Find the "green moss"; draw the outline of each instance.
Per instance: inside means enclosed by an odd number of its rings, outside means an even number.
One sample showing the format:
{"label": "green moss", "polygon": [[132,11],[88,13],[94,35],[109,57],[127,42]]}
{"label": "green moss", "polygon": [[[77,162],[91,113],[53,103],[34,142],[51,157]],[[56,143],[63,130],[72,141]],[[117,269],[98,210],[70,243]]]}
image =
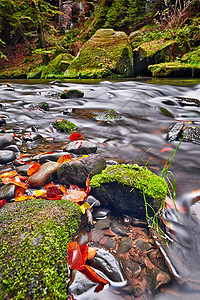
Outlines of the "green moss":
{"label": "green moss", "polygon": [[67,245],[77,230],[80,219],[80,210],[78,206],[70,201],[63,200],[53,201],[38,199],[40,200],[24,201],[26,202],[6,204],[1,210],[0,218],[0,299],[67,299],[67,293],[66,285],[68,277],[67,263],[66,259],[67,255]]}
{"label": "green moss", "polygon": [[166,182],[160,177],[150,171],[146,168],[137,165],[121,164],[119,165],[109,166],[99,174],[92,177],[90,184],[92,188],[98,188],[102,184],[110,182],[117,182],[132,187],[133,189],[136,188],[140,190],[150,197],[154,199],[163,200],[166,198],[168,188]]}
{"label": "green moss", "polygon": [[53,123],[53,127],[54,127],[59,131],[63,132],[67,132],[72,130],[76,130],[77,128],[77,126],[73,123],[67,120],[63,119],[61,119],[63,120],[59,119],[57,120]]}
{"label": "green moss", "polygon": [[128,77],[132,75],[133,62],[132,55],[132,50],[130,45],[126,34],[122,32],[116,32],[111,29],[102,29],[97,31],[94,35],[89,41],[85,43],[79,54],[74,60],[65,73],[66,78],[90,78],[119,77],[121,76]]}
{"label": "green moss", "polygon": [[164,63],[152,65],[151,64],[148,68],[151,72],[154,78],[155,77],[189,77],[200,76],[200,64],[192,64],[176,62],[171,62],[169,63]]}
{"label": "green moss", "polygon": [[166,40],[162,39],[160,40],[155,40],[148,42],[146,42],[142,44],[138,47],[133,50],[135,51],[139,51],[146,57],[152,57],[156,53],[161,50],[164,49],[169,46],[174,44],[176,42],[172,40]]}
{"label": "green moss", "polygon": [[82,91],[75,89],[69,89],[71,90],[66,90],[61,93],[60,96],[61,99],[78,98],[80,98],[84,96],[84,93]]}

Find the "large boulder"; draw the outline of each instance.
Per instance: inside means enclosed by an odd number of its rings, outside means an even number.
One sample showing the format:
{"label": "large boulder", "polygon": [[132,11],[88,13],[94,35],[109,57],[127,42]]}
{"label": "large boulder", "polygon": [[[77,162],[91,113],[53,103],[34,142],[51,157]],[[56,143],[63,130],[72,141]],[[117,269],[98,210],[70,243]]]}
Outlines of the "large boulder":
{"label": "large boulder", "polygon": [[148,74],[148,66],[164,62],[168,62],[175,58],[177,56],[182,53],[183,49],[182,49],[180,44],[177,42],[173,40],[167,40],[162,39],[158,40],[154,40],[149,42],[141,43],[137,48],[133,49],[134,65],[134,75]]}
{"label": "large boulder", "polygon": [[66,162],[61,165],[60,166],[57,171],[58,178],[61,183],[66,185],[71,184],[77,185],[79,186],[83,186],[85,185],[88,174],[90,174],[90,178],[95,175],[101,173],[102,170],[106,168],[106,162],[102,155],[96,154],[95,154],[90,156],[81,158],[82,159],[75,159]]}
{"label": "large boulder", "polygon": [[121,213],[126,213],[133,216],[145,218],[146,214],[146,207],[145,202],[149,204],[147,206],[149,215],[153,215],[153,213],[158,211],[163,205],[167,194],[168,188],[166,182],[160,177],[151,172],[147,168],[136,165],[122,164],[107,167],[101,174],[94,176],[91,180],[90,184],[92,188],[91,193],[93,195],[99,199],[102,205],[110,207]]}
{"label": "large boulder", "polygon": [[133,76],[132,69],[133,71],[133,56],[131,47],[129,42],[128,37],[124,32],[117,31],[117,32],[112,29],[99,29],[84,45],[77,56],[68,68],[64,75],[68,78],[92,78],[115,77],[120,77],[118,76],[128,77]]}

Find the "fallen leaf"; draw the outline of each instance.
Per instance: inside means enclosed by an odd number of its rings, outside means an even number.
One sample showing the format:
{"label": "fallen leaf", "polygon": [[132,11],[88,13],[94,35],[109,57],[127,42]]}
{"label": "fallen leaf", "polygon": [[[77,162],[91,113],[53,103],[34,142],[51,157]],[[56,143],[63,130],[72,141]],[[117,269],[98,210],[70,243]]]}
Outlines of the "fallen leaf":
{"label": "fallen leaf", "polygon": [[33,192],[33,196],[36,197],[43,197],[47,195],[47,191],[43,189],[44,190],[40,189],[42,190],[37,190]]}
{"label": "fallen leaf", "polygon": [[160,151],[161,153],[169,151],[173,150],[172,149],[171,147],[166,147],[164,148]]}
{"label": "fallen leaf", "polygon": [[0,208],[6,203],[6,199],[2,199],[1,201],[0,199]]}
{"label": "fallen leaf", "polygon": [[98,285],[95,290],[95,292],[99,292],[103,289],[105,284],[109,284],[109,282],[97,274],[89,265],[85,265],[84,269],[79,271],[82,273],[93,282],[98,283]]}
{"label": "fallen leaf", "polygon": [[47,200],[58,200],[62,198],[61,192],[58,186],[52,186],[48,188],[47,191]]}
{"label": "fallen leaf", "polygon": [[84,138],[81,134],[77,133],[74,133],[70,135],[69,138],[71,142],[75,141],[76,140],[84,140]]}
{"label": "fallen leaf", "polygon": [[11,172],[6,172],[0,175],[1,178],[11,178],[16,176],[17,175],[19,174],[15,171],[9,171]]}
{"label": "fallen leaf", "polygon": [[64,186],[60,184],[60,189],[63,194],[65,194],[67,192],[67,188]]}
{"label": "fallen leaf", "polygon": [[42,166],[40,164],[36,162],[37,163],[35,163],[28,169],[27,174],[28,175],[30,176],[34,174],[34,172],[35,174],[37,170],[38,172],[38,169]]}
{"label": "fallen leaf", "polygon": [[71,155],[64,155],[60,157],[57,161],[57,163],[63,164],[64,162],[72,160],[71,159]]}
{"label": "fallen leaf", "polygon": [[25,195],[23,196],[21,196],[17,198],[15,198],[15,202],[21,202],[22,201],[34,199],[34,197],[33,196]]}
{"label": "fallen leaf", "polygon": [[16,186],[15,191],[15,198],[17,198],[23,196],[24,196],[25,190],[27,190],[22,187]]}
{"label": "fallen leaf", "polygon": [[71,201],[75,203],[81,202],[85,201],[87,197],[87,193],[85,191],[77,190],[72,190],[68,189],[64,196],[66,197],[66,199]]}
{"label": "fallen leaf", "polygon": [[50,182],[43,187],[47,190],[49,187],[56,186],[56,184],[55,183],[51,181],[52,182]]}
{"label": "fallen leaf", "polygon": [[87,208],[88,210],[90,207],[90,205],[86,202],[85,201],[83,205],[80,205],[80,206],[81,211],[84,215]]}
{"label": "fallen leaf", "polygon": [[92,247],[88,247],[88,259],[93,259],[95,257],[97,250],[96,249]]}
{"label": "fallen leaf", "polygon": [[79,246],[77,242],[70,242],[68,245],[68,252],[67,261],[69,265],[70,268],[75,270],[79,270],[79,271],[84,269],[86,260],[87,260],[88,254],[88,245],[86,244]]}

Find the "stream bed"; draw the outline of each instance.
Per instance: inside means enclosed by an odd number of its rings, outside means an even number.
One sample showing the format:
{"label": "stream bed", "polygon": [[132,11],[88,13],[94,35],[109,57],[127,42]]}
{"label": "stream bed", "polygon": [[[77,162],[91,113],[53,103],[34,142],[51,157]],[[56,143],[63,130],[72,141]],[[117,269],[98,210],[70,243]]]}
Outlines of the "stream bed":
{"label": "stream bed", "polygon": [[[0,127],[0,133],[14,133],[18,135],[28,137],[20,147],[21,152],[33,153],[54,151],[67,145],[71,132],[64,133],[56,131],[52,123],[58,119],[66,119],[76,124],[78,133],[82,134],[84,138],[96,144],[98,153],[103,155],[107,161],[118,161],[116,162],[147,164],[150,170],[159,175],[163,168],[169,156],[176,148],[179,142],[175,140],[170,142],[167,139],[167,133],[170,127],[179,122],[195,127],[200,127],[200,107],[189,105],[180,106],[178,102],[179,98],[196,99],[200,101],[200,80],[168,80],[140,79],[136,80],[107,81],[83,80],[74,80],[53,83],[43,80],[0,80],[0,117],[5,120]],[[183,141],[174,157],[173,162],[170,168],[176,179],[176,200],[179,205],[190,205],[194,196],[198,196],[198,190],[200,186],[199,172],[200,168],[200,137],[190,141]],[[174,248],[175,255],[181,251],[184,255],[176,262],[180,265],[184,263],[184,259],[189,259],[185,271],[179,266],[180,275],[183,270],[189,278],[196,260],[198,264],[200,237],[198,231],[200,212],[198,201],[187,210],[181,220],[184,229],[188,227],[193,234],[195,247],[187,247],[187,236],[182,235],[178,242],[179,248]],[[155,299],[188,299],[188,293],[192,295],[194,299],[200,299],[200,293],[197,288],[198,284],[197,278],[200,268],[196,267],[196,277],[192,279],[193,284],[188,286],[183,294],[181,286],[172,283],[169,289],[160,294],[156,295]],[[59,98],[60,93],[68,89],[78,89],[84,93],[84,98],[63,99]],[[77,299],[105,299],[108,292],[107,288],[97,295],[91,294]],[[148,299],[137,296],[129,297],[127,292],[122,294],[117,290],[112,299]],[[115,110],[117,117],[105,119],[105,111]],[[39,104],[45,102],[49,104],[49,110],[40,109]],[[174,253],[167,253],[173,264],[176,264],[170,256]],[[191,220],[191,215],[195,217],[196,223]],[[30,139],[33,134],[36,138]],[[161,249],[166,250],[164,245]],[[177,230],[179,235],[181,230]]]}

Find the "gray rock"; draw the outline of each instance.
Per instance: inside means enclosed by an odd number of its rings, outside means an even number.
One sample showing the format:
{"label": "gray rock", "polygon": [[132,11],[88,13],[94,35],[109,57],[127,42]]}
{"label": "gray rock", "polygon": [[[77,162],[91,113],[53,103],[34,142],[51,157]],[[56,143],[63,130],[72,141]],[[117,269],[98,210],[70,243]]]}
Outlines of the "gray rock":
{"label": "gray rock", "polygon": [[61,93],[60,96],[61,99],[68,99],[77,98],[81,98],[85,95],[84,94],[83,92],[76,89],[68,89],[70,90],[66,90]]}
{"label": "gray rock", "polygon": [[4,199],[9,200],[13,199],[15,196],[15,185],[14,185],[9,184],[5,185],[1,187],[0,188],[0,199]]}
{"label": "gray rock", "polygon": [[0,164],[5,164],[13,161],[14,159],[15,161],[16,156],[14,152],[9,150],[0,150]]}
{"label": "gray rock", "polygon": [[19,153],[20,151],[17,145],[12,145],[14,144],[10,145],[9,145],[4,148],[5,150],[9,150],[15,152],[15,153]]}
{"label": "gray rock", "polygon": [[181,137],[182,133],[182,131],[185,125],[184,123],[178,123],[180,122],[176,123],[169,129],[169,130],[167,134],[167,138],[169,142],[170,140],[170,142],[176,140],[180,139],[178,138]]}
{"label": "gray rock", "polygon": [[71,153],[67,152],[56,152],[52,153],[46,154],[41,154],[39,157],[39,161],[42,165],[44,162],[51,161],[57,161],[61,156],[65,155],[69,155]]}
{"label": "gray rock", "polygon": [[59,166],[57,173],[58,174],[58,178],[61,183],[65,185],[70,184],[74,184],[79,186],[83,186],[85,185],[88,174],[90,174],[90,178],[95,175],[99,173],[106,167],[106,162],[102,155],[96,154],[95,154],[88,157],[86,157],[79,159],[75,159],[71,161],[66,162]]}
{"label": "gray rock", "polygon": [[24,164],[26,165],[21,165],[16,168],[16,170],[19,174],[23,176],[27,176],[27,173],[28,169],[34,164]]}
{"label": "gray rock", "polygon": [[110,227],[111,221],[110,219],[100,219],[102,220],[98,220],[95,225],[95,229],[106,229]]}
{"label": "gray rock", "polygon": [[93,215],[95,219],[104,219],[110,214],[110,210],[105,208],[98,208],[94,210]]}
{"label": "gray rock", "polygon": [[126,253],[131,249],[132,245],[132,239],[128,237],[123,237],[120,241],[117,251],[117,253],[121,254]]}
{"label": "gray rock", "polygon": [[91,142],[84,140],[76,141],[74,141],[69,143],[66,147],[65,150],[69,152],[71,152],[77,154],[86,154],[95,153],[97,149],[97,145]]}
{"label": "gray rock", "polygon": [[179,105],[184,107],[185,106],[191,106],[200,107],[200,101],[197,99],[191,98],[181,97],[177,97],[174,99],[176,99]]}
{"label": "gray rock", "polygon": [[115,233],[122,236],[128,236],[129,234],[129,229],[123,225],[118,222],[118,221],[113,219],[112,222],[111,226],[111,230]]}
{"label": "gray rock", "polygon": [[5,135],[0,135],[0,149],[3,149],[7,146],[13,144],[15,144],[15,141],[13,135],[9,134],[3,134]]}
{"label": "gray rock", "polygon": [[143,252],[148,250],[152,248],[152,245],[147,242],[146,242],[141,239],[136,242],[136,246]]}

